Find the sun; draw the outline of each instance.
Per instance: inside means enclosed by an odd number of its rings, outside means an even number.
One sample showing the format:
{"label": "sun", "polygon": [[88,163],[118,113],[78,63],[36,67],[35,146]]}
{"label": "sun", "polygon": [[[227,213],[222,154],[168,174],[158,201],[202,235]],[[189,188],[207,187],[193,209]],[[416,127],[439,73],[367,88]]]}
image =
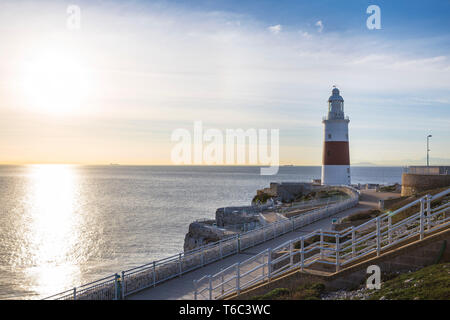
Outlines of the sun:
{"label": "sun", "polygon": [[59,50],[52,48],[32,55],[25,63],[22,92],[26,100],[27,106],[36,111],[48,113],[70,113],[82,107],[89,95],[90,91],[90,78],[85,64],[82,58],[75,53],[68,50]]}

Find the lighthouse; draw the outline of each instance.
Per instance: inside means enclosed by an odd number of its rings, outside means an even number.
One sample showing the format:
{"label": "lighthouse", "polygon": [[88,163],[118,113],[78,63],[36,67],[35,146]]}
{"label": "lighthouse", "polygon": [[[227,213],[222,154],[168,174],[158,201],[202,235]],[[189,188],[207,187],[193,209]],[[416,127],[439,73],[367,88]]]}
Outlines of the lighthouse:
{"label": "lighthouse", "polygon": [[350,185],[350,162],[348,136],[348,128],[349,118],[344,116],[344,101],[340,93],[338,88],[334,87],[331,95],[328,100],[328,112],[327,116],[323,118],[324,130],[324,143],[323,154],[322,177],[322,185]]}

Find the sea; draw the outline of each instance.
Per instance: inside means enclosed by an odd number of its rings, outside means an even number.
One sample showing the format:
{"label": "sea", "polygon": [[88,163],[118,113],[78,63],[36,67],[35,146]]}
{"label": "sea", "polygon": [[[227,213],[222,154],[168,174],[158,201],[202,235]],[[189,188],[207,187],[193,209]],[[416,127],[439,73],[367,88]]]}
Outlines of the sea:
{"label": "sea", "polygon": [[[226,206],[249,205],[257,190],[269,186],[270,182],[308,182],[321,176],[320,166],[281,166],[278,174],[271,176],[260,175],[260,168],[255,166],[126,166],[118,165],[96,166],[61,165],[34,165],[18,166],[2,165],[0,169],[0,299],[39,299],[120,271],[179,253],[183,250],[184,237],[191,222],[198,219],[213,219],[217,208]],[[401,182],[402,167],[355,167],[351,168],[352,184],[367,183],[392,184]]]}

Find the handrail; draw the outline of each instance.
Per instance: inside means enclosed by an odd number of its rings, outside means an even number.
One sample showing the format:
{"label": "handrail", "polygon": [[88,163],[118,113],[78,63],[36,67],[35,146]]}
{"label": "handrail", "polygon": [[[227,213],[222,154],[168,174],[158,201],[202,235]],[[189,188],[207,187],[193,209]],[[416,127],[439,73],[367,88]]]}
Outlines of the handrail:
{"label": "handrail", "polygon": [[[379,256],[381,251],[408,240],[415,236],[419,236],[419,240],[423,240],[427,234],[450,226],[450,216],[441,213],[450,211],[448,203],[432,208],[432,201],[442,198],[450,194],[450,188],[434,196],[426,195],[388,214],[383,214],[368,221],[361,225],[340,231],[332,232],[319,229],[308,234],[285,242],[272,249],[267,249],[244,261],[236,263],[232,266],[235,270],[236,285],[224,293],[215,295],[212,288],[206,288],[209,292],[209,297],[221,298],[233,293],[238,294],[250,284],[268,280],[297,268],[303,270],[313,264],[318,263],[334,265],[338,273],[341,267],[375,252]],[[392,217],[412,207],[420,203],[419,211],[393,224],[391,222]],[[219,282],[225,273],[233,271],[230,267],[208,277],[210,281],[219,281],[214,288],[223,287],[224,282]],[[241,284],[241,278],[250,276],[259,269],[264,272]],[[305,242],[318,235],[321,239],[305,246]],[[335,237],[335,243],[323,241],[324,236]],[[241,272],[242,266],[249,266],[251,270]],[[351,235],[351,238],[340,243],[340,239]],[[263,257],[263,263],[259,262],[255,257]],[[197,299],[197,287],[194,295]],[[300,249],[293,249],[299,245]],[[264,257],[268,256],[266,263]],[[267,268],[268,273],[264,273]]]}
{"label": "handrail", "polygon": [[[357,204],[360,194],[359,190],[349,186],[338,186],[335,188],[344,188],[349,191],[350,197],[326,207],[314,209],[290,218],[265,225],[246,232],[240,233],[200,247],[122,271],[119,276],[111,276],[95,281],[91,283],[82,285],[71,290],[70,289],[44,299],[48,299],[72,292],[73,290],[73,295],[72,299],[76,299],[76,292],[83,290],[85,291],[99,287],[98,291],[105,290],[115,290],[114,292],[120,291],[118,299],[123,299],[127,296],[144,289],[155,286],[163,282],[186,273],[223,258],[272,239],[333,214]],[[112,278],[115,283],[110,283]],[[94,291],[92,295],[98,295]],[[105,280],[102,284],[101,280]]]}
{"label": "handrail", "polygon": [[446,195],[450,194],[450,189],[446,189],[448,190],[445,190],[437,194],[432,196],[431,199],[432,200],[438,199]]}

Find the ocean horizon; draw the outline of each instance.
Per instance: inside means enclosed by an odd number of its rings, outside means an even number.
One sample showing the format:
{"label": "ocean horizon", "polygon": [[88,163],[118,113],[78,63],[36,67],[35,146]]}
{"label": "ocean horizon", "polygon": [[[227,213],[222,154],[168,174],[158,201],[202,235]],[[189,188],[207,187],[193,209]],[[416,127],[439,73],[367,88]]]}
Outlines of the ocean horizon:
{"label": "ocean horizon", "polygon": [[[277,175],[269,176],[260,176],[259,166],[195,166],[61,165],[0,165],[0,299],[20,299],[41,298],[122,270],[160,259],[182,252],[185,235],[191,222],[198,219],[214,219],[217,207],[248,205],[257,190],[269,186],[270,182],[308,182],[321,176],[321,166],[281,166]],[[351,169],[352,184],[367,183],[392,184],[401,182],[402,167],[374,167],[356,166]]]}

